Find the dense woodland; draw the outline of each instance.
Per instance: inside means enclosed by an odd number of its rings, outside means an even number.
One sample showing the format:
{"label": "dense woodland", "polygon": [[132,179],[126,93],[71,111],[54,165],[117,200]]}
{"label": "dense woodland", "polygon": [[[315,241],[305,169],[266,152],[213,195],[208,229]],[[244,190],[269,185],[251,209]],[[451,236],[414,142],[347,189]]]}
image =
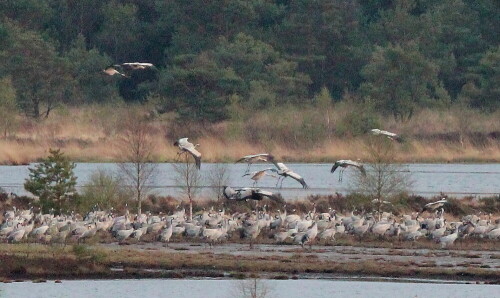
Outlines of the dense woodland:
{"label": "dense woodland", "polygon": [[[177,119],[208,123],[238,117],[238,111],[244,109],[253,111],[285,106],[301,107],[343,101],[351,101],[402,121],[409,119],[418,110],[424,108],[448,108],[454,105],[481,110],[487,113],[497,111],[500,106],[500,4],[495,0],[203,0],[1,0],[0,8],[0,113],[20,114],[37,119],[48,118],[55,107],[120,102],[152,104],[158,114],[174,112]],[[106,66],[124,62],[151,62],[155,68],[138,71],[127,77],[105,75],[102,71]]]}

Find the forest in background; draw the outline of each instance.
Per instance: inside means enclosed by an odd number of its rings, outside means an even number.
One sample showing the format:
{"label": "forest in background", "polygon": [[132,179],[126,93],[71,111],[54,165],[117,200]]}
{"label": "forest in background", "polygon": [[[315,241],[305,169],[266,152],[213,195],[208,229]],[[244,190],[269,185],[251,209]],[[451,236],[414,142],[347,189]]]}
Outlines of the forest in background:
{"label": "forest in background", "polygon": [[[222,148],[227,140],[243,141],[250,146],[257,144],[263,149],[326,146],[336,140],[364,135],[372,128],[392,129],[399,133],[408,133],[415,139],[439,140],[459,149],[472,145],[476,151],[470,158],[497,160],[498,153],[484,156],[484,147],[498,152],[500,85],[500,6],[496,0],[380,0],[363,1],[343,0],[322,1],[316,0],[216,0],[212,1],[150,0],[5,0],[0,3],[0,126],[4,140],[28,145],[44,134],[53,138],[50,146],[65,147],[70,134],[84,140],[76,140],[76,147],[87,148],[85,135],[97,143],[115,135],[124,109],[138,109],[155,126],[158,137],[172,139],[183,136],[215,138]],[[146,62],[155,64],[154,68],[135,72],[127,77],[105,75],[102,70],[108,66],[126,62]],[[329,159],[340,154],[318,152]],[[213,160],[225,159],[225,154],[214,154]],[[70,128],[85,121],[80,129]],[[29,153],[30,158],[45,155]],[[18,154],[17,145],[10,149]],[[433,159],[433,153],[423,159]],[[93,136],[103,134],[101,140]]]}

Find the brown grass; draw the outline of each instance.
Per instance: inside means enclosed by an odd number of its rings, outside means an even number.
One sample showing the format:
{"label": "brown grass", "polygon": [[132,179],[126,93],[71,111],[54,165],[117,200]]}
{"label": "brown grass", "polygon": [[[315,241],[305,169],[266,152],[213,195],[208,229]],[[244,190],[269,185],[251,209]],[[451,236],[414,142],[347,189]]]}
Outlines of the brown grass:
{"label": "brown grass", "polygon": [[[315,108],[301,108],[285,107],[279,110],[264,111],[256,115],[248,113],[238,119],[213,125],[190,124],[176,124],[171,114],[150,119],[152,136],[156,140],[155,161],[173,161],[177,151],[172,144],[174,139],[187,136],[200,145],[204,160],[209,162],[222,161],[232,161],[244,155],[259,152],[271,152],[281,160],[307,162],[331,161],[341,158],[362,159],[364,131],[373,127],[363,127],[364,120],[352,123],[351,118],[357,115],[350,105],[339,104],[331,108],[329,124],[324,112]],[[49,148],[60,148],[75,161],[115,161],[121,158],[116,153],[123,123],[127,121],[126,116],[133,109],[144,115],[148,114],[146,107],[117,106],[88,106],[81,109],[59,109],[47,119],[38,122],[23,118],[18,129],[5,139],[0,140],[0,164],[22,164],[45,157]],[[500,112],[489,115],[455,109],[448,111],[438,111],[424,110],[415,115],[408,123],[398,123],[391,118],[373,114],[368,115],[374,125],[404,135],[409,142],[397,146],[396,160],[403,162],[417,162],[500,161],[499,119]],[[275,118],[278,111],[282,117]]]}
{"label": "brown grass", "polygon": [[[75,247],[55,248],[49,246],[33,245],[0,245],[0,259],[2,263],[0,270],[0,279],[41,278],[113,278],[136,277],[159,277],[182,278],[189,276],[200,276],[221,277],[223,272],[230,272],[234,278],[243,278],[254,275],[269,276],[282,279],[289,278],[299,273],[332,274],[403,277],[486,280],[498,280],[500,272],[466,265],[467,271],[453,266],[435,266],[430,262],[420,264],[413,261],[382,262],[375,260],[359,260],[343,262],[321,258],[312,258],[310,254],[295,254],[291,257],[285,256],[265,256],[247,255],[235,257],[229,254],[195,254],[187,252],[153,251],[145,251],[133,249],[119,249],[91,248],[79,246]],[[110,268],[122,268],[118,272]]]}

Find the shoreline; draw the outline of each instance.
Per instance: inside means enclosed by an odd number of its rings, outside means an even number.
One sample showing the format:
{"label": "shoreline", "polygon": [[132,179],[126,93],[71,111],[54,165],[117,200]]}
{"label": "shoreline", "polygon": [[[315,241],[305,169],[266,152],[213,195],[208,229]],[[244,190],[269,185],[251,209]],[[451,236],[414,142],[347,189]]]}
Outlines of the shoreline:
{"label": "shoreline", "polygon": [[408,280],[415,282],[431,280],[440,283],[461,282],[500,284],[500,251],[442,249],[400,248],[369,248],[353,246],[332,246],[314,245],[312,249],[304,249],[291,245],[273,246],[259,243],[254,249],[248,249],[248,244],[236,243],[226,243],[217,245],[211,249],[200,244],[181,242],[172,242],[169,247],[145,243],[125,245],[116,244],[70,245],[63,247],[34,244],[10,245],[0,243],[0,258],[5,265],[0,270],[0,280],[6,282],[18,280],[103,279],[151,278],[194,279],[204,278],[217,279],[242,279],[253,278],[276,279],[315,279],[387,281]]}

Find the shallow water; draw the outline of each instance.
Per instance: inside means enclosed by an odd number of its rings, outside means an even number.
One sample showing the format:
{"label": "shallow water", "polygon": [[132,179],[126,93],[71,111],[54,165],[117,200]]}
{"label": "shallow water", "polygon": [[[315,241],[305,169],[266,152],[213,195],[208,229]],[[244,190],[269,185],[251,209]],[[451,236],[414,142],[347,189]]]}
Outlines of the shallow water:
{"label": "shallow water", "polygon": [[[447,194],[459,196],[470,195],[486,196],[500,193],[500,164],[412,164],[404,165],[403,169],[409,171],[414,182],[412,186],[411,192],[419,195],[432,196],[442,192]],[[338,181],[338,172],[331,174],[330,171],[332,164],[313,164],[301,163],[299,164],[286,164],[289,168],[303,176],[310,189],[303,190],[300,184],[290,178],[284,180],[282,189],[276,189],[276,178],[266,177],[259,182],[258,187],[279,191],[286,199],[304,197],[310,194],[332,194],[336,192],[344,193],[350,191],[350,183],[354,169],[347,169],[344,174],[343,181]],[[28,168],[32,166],[0,166],[0,187],[18,194],[27,194],[22,185],[29,174]],[[179,191],[175,182],[175,174],[171,163],[159,163],[155,181],[152,182],[154,193],[165,195],[178,195]],[[117,164],[109,163],[78,163],[75,169],[75,173],[78,178],[78,183],[80,187],[88,181],[92,173],[99,169],[117,172]],[[226,164],[230,178],[228,184],[235,187],[252,186],[253,181],[246,177],[242,177],[247,167],[245,164]],[[201,172],[203,177],[207,177],[215,164],[202,164]],[[251,167],[251,172],[273,166],[268,164],[256,164]],[[210,193],[206,187],[201,189],[201,195],[206,195]],[[205,178],[201,185],[209,186]]]}
{"label": "shallow water", "polygon": [[[0,297],[21,297],[25,298],[38,297],[70,297],[75,298],[82,297],[180,297],[199,297],[206,298],[243,297],[242,290],[251,280],[242,281],[238,280],[181,280],[150,279],[146,280],[87,280],[65,281],[59,284],[49,281],[45,283],[36,283],[28,282],[5,284],[0,284]],[[489,285],[432,283],[386,282],[331,280],[302,280],[257,280],[257,288],[266,289],[268,294],[264,297],[304,298],[309,297],[319,298],[326,297],[438,297],[497,297],[500,292],[500,285]]]}

